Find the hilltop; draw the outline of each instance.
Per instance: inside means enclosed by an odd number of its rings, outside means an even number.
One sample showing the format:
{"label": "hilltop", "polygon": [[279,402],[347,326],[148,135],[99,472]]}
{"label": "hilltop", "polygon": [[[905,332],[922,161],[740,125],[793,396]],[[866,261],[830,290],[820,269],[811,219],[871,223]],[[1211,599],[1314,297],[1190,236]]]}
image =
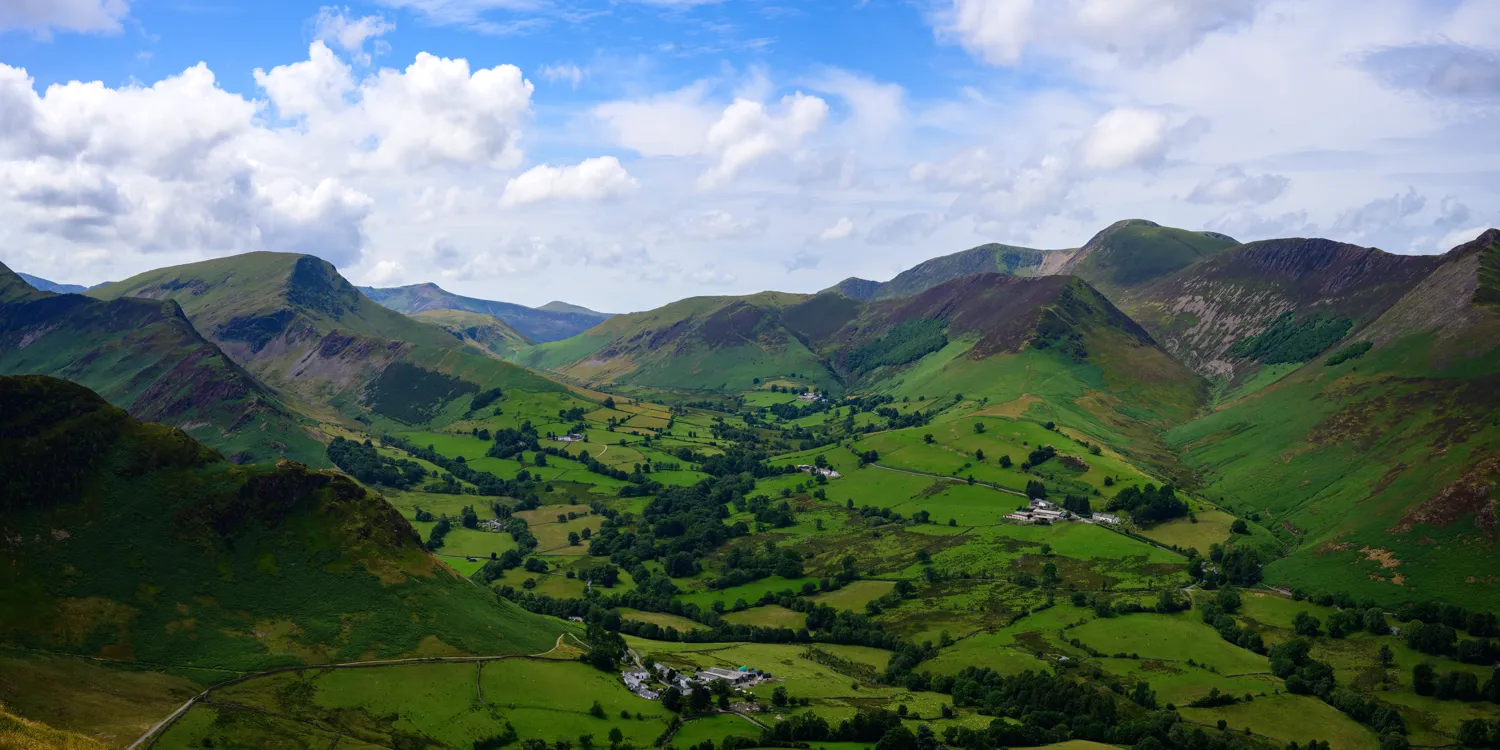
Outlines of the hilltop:
{"label": "hilltop", "polygon": [[157,270],[90,290],[89,295],[103,299],[137,298],[177,301],[189,320],[232,359],[278,391],[290,394],[332,420],[335,412],[354,419],[371,412],[406,425],[426,423],[473,394],[494,388],[557,392],[561,386],[465,346],[449,332],[374,303],[336,272],[332,265],[309,255],[260,252]]}
{"label": "hilltop", "polygon": [[1168,227],[1146,220],[1133,219],[1116,222],[1095,235],[1079,249],[1045,250],[993,243],[924,261],[883,283],[850,277],[826,291],[835,291],[862,302],[912,296],[950,280],[980,273],[1000,273],[1018,276],[1074,275],[1082,278],[1114,299],[1119,292],[1145,284],[1240,244],[1231,237],[1213,232],[1196,232]]}
{"label": "hilltop", "polygon": [[538,342],[547,342],[565,339],[591,328],[611,316],[566,303],[553,302],[540,308],[532,308],[517,304],[467,297],[450,293],[431,283],[390,288],[361,287],[360,291],[376,302],[399,312],[410,314],[437,309],[457,310],[491,315],[507,323],[527,337]]}
{"label": "hilltop", "polygon": [[620,383],[668,388],[725,390],[749,388],[753,379],[795,375],[806,381],[826,388],[837,382],[815,353],[783,322],[784,315],[793,314],[798,304],[811,299],[806,295],[768,292],[740,297],[694,297],[645,312],[617,315],[568,340],[545,343],[519,353],[514,361],[530,367],[553,371],[591,383]]}
{"label": "hilltop", "polygon": [[60,283],[25,273],[17,272],[18,276],[29,285],[41,291],[63,294],[68,293],[82,293],[89,288],[81,285]]}
{"label": "hilltop", "polygon": [[210,342],[203,339],[175,302],[132,298],[102,301],[75,294],[58,295],[34,289],[0,264],[0,374],[48,374],[66,378],[92,388],[139,419],[164,422],[185,429],[196,438],[215,447],[238,462],[289,458],[325,466],[322,446],[304,427],[301,420],[272,392]]}

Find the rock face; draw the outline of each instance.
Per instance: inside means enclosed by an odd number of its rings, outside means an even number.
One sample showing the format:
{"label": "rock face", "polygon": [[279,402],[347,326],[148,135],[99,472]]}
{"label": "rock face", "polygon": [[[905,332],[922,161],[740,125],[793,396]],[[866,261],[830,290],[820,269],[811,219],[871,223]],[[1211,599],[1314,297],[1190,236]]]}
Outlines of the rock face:
{"label": "rock face", "polygon": [[1172,354],[1203,375],[1231,378],[1255,369],[1255,362],[1231,356],[1230,350],[1239,340],[1258,335],[1283,315],[1349,318],[1355,331],[1374,321],[1443,263],[1441,256],[1399,256],[1376,249],[1319,239],[1286,239],[1245,244],[1190,266],[1139,289],[1120,293],[1116,301],[1151,332]]}

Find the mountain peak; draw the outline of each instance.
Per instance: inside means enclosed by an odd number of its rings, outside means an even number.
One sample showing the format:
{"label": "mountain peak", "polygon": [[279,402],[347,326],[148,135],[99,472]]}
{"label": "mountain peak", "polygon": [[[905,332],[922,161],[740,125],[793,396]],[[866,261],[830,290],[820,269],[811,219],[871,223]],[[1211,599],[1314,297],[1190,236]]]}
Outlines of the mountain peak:
{"label": "mountain peak", "polygon": [[0,303],[10,303],[21,302],[45,296],[45,292],[40,291],[27,282],[24,278],[0,262]]}

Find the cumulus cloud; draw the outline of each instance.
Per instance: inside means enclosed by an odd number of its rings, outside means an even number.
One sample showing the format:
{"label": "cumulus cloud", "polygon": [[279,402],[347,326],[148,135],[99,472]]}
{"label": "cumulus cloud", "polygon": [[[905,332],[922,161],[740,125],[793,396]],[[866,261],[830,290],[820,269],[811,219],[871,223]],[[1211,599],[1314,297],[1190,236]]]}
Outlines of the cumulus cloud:
{"label": "cumulus cloud", "polygon": [[799,148],[804,138],[818,130],[828,116],[828,107],[824,99],[799,93],[782,98],[778,112],[760,102],[738,99],[727,108],[706,134],[706,151],[715,157],[715,164],[700,176],[699,184],[703,187],[717,187],[729,182],[753,165],[778,155],[790,155]]}
{"label": "cumulus cloud", "polygon": [[530,113],[533,88],[515,65],[501,65],[471,72],[468,60],[443,58],[423,52],[404,71],[382,70],[362,87],[361,108],[379,140],[371,159],[381,166],[420,168],[436,165],[486,165],[499,168],[515,166],[523,156],[517,144],[522,122]]}
{"label": "cumulus cloud", "polygon": [[1289,177],[1273,174],[1249,175],[1236,165],[1217,169],[1214,174],[1198,183],[1187,197],[1188,202],[1204,204],[1262,204],[1272,201],[1284,193],[1290,182]]}
{"label": "cumulus cloud", "polygon": [[1426,204],[1426,199],[1417,193],[1414,188],[1409,188],[1407,192],[1373,200],[1365,204],[1348,209],[1339,214],[1330,230],[1337,235],[1358,238],[1366,238],[1397,226],[1422,211]]}
{"label": "cumulus cloud", "polygon": [[820,232],[817,239],[821,242],[831,242],[846,239],[853,235],[855,227],[852,221],[847,216],[840,218],[837,222]]}
{"label": "cumulus cloud", "polygon": [[22,30],[45,36],[53,32],[116,33],[122,29],[121,23],[129,14],[129,0],[11,0],[0,4],[0,33],[9,30]]}
{"label": "cumulus cloud", "polygon": [[557,199],[596,201],[619,198],[638,188],[638,182],[625,170],[616,157],[610,156],[587,159],[575,166],[554,167],[547,165],[539,165],[508,181],[500,201],[502,206],[517,206]]}
{"label": "cumulus cloud", "polygon": [[1113,169],[1150,163],[1161,159],[1169,146],[1168,133],[1170,122],[1166,115],[1155,110],[1132,107],[1121,107],[1112,110],[1095,122],[1081,144],[1081,159],[1085,166],[1098,169]]}

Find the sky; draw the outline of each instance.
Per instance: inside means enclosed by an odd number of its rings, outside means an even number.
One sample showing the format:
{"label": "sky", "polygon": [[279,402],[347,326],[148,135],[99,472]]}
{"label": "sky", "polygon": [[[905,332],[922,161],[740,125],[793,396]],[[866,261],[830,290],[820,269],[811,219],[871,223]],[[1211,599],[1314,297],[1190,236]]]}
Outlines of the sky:
{"label": "sky", "polygon": [[557,299],[611,312],[646,309],[688,296],[820,290],[852,275],[881,281],[923,260],[991,242],[1046,248],[1078,247],[1110,222],[1132,217],[1249,240],[1316,235],[1402,253],[1441,253],[1500,222],[1500,4],[1492,0],[384,0],[333,5],[275,0],[0,0],[0,263],[56,281],[91,284],[165,266],[257,250],[315,253],[356,283],[384,287],[433,281],[456,293],[533,305]]}

